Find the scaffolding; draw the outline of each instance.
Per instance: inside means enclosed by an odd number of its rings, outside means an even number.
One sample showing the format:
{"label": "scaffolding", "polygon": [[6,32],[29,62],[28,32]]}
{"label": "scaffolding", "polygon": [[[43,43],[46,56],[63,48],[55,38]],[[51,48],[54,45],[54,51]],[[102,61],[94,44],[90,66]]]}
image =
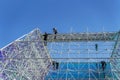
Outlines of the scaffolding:
{"label": "scaffolding", "polygon": [[[46,80],[66,80],[105,80],[117,80],[113,78],[112,79],[112,74],[111,70],[110,59],[113,49],[113,47],[115,43],[113,39],[116,33],[103,33],[105,34],[99,33],[82,33],[78,35],[79,34],[75,34],[71,33],[73,34],[62,35],[58,34],[55,40],[54,37],[53,39],[54,35],[49,35],[49,39],[48,40],[49,42],[47,48],[48,46],[48,51],[50,52],[51,58],[55,61],[59,63],[59,69],[55,70],[54,70],[52,65],[50,71],[49,69],[49,74],[47,75]],[[105,61],[107,65],[105,70],[103,72],[101,65],[101,61]],[[98,46],[98,50],[96,50],[95,45],[96,43]],[[94,38],[90,39],[91,35]],[[76,35],[78,36],[75,36]],[[96,36],[98,37],[95,37]]]}
{"label": "scaffolding", "polygon": [[[2,48],[0,52],[3,55],[0,55],[0,63],[3,65],[0,65],[0,78],[1,76],[3,80],[119,80],[120,78],[119,72],[120,66],[119,61],[120,59],[119,54],[120,56],[119,46],[120,48],[119,41],[120,41],[119,36],[120,32],[106,32],[92,33],[88,32],[82,33],[77,33],[57,34],[48,34],[47,41],[47,45],[43,44],[46,42],[43,39],[44,36],[40,32],[37,28],[31,32],[23,36],[6,46]],[[104,60],[105,64],[103,65],[102,63]]]}

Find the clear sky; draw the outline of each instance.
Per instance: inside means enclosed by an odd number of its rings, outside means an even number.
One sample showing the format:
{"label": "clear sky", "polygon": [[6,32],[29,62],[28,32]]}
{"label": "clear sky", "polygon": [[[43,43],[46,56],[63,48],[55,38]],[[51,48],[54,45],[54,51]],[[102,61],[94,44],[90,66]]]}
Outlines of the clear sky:
{"label": "clear sky", "polygon": [[57,28],[59,33],[66,33],[70,32],[71,27],[72,29],[72,31],[75,32],[85,32],[88,27],[88,29],[89,32],[100,32],[104,30],[105,31],[119,31],[120,27],[120,0],[0,0],[0,48],[1,48],[9,43],[14,40],[23,35],[27,33],[33,29],[37,27],[43,32],[47,32],[52,33],[52,28],[55,27]]}

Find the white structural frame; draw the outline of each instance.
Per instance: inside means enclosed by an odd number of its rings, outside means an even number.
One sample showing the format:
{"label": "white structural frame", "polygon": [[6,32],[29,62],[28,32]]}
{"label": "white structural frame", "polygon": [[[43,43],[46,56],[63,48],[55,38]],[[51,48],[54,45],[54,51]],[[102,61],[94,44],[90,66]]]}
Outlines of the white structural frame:
{"label": "white structural frame", "polygon": [[[3,59],[0,59],[0,78],[1,76],[3,80],[45,80],[71,80],[101,80],[105,79],[110,80],[119,80],[120,78],[119,72],[120,66],[120,62],[119,64],[120,58],[120,50],[119,52],[120,44],[120,39],[119,37],[120,33],[118,32],[107,32],[93,33],[89,33],[88,31],[84,33],[74,33],[60,34],[54,35],[56,34],[48,34],[48,38],[47,41],[48,45],[50,42],[51,49],[49,46],[45,46],[44,43],[43,37],[39,30],[40,29],[36,29],[31,32],[21,37],[4,47],[0,49],[0,51],[2,54]],[[97,57],[99,52],[100,51],[94,51],[94,49],[89,49],[89,46],[94,46],[94,45],[89,43],[94,42],[98,42],[96,41],[105,42],[115,42],[114,47],[115,48],[109,49],[101,50],[101,52],[103,51],[103,55],[108,53],[105,52],[111,52],[111,57]],[[101,70],[100,66],[98,66],[97,70],[94,64],[91,64],[92,61],[99,64],[96,65],[100,65],[100,60],[105,60],[106,62],[110,62],[111,69],[104,71]],[[65,64],[65,66],[64,65],[60,66],[63,67],[63,69],[63,70],[60,69],[56,70],[52,70],[52,61],[54,60],[60,63],[61,64]],[[87,43],[84,45],[87,46],[83,49],[77,48],[81,46],[81,43],[78,42],[83,42]],[[57,75],[57,77],[54,77],[54,75],[50,75],[50,72],[55,72]],[[75,52],[75,49],[77,54],[80,54],[80,56],[78,56],[75,54],[71,57],[71,54]],[[81,52],[83,52],[86,54],[85,57],[80,57],[81,55]],[[53,53],[53,55],[58,54],[60,55],[58,57],[51,56],[52,54],[50,53]],[[74,63],[76,60],[77,66],[78,64],[77,68],[71,63]],[[61,51],[63,50],[67,53],[64,58],[63,56],[61,55],[66,54]],[[96,53],[93,57],[91,55],[92,51]],[[74,76],[75,73],[73,72],[77,71],[77,77]],[[72,67],[73,66],[74,69],[70,69],[70,63]],[[80,64],[84,62],[84,61],[88,64]],[[61,74],[61,71],[65,72],[66,74],[63,73]],[[112,46],[110,45],[103,45],[106,46]],[[87,68],[85,69],[86,66],[88,66],[88,70]],[[83,77],[79,76],[82,74]],[[56,39],[53,38],[56,36]],[[76,48],[74,49],[73,49],[74,46]],[[58,50],[54,49],[57,48],[58,48]],[[60,74],[62,75],[60,77],[59,73]],[[106,74],[106,76],[102,75],[105,74]],[[66,69],[65,70],[64,67],[66,67]],[[90,67],[94,67],[94,69],[92,68]],[[97,72],[97,76],[96,78],[96,74]],[[89,74],[88,75],[88,76],[85,75]],[[67,45],[65,44],[68,43]],[[65,78],[64,76],[65,74]]]}

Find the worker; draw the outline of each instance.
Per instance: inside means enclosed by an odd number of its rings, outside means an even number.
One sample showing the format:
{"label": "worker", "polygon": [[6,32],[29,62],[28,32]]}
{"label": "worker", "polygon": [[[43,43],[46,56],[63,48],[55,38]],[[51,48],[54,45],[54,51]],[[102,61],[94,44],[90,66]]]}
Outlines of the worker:
{"label": "worker", "polygon": [[95,50],[98,51],[98,44],[95,44]]}
{"label": "worker", "polygon": [[54,37],[55,40],[56,38],[56,36],[58,32],[57,31],[54,27],[53,29]]}
{"label": "worker", "polygon": [[46,47],[47,43],[47,40],[48,34],[45,32],[43,36],[44,36],[44,44]]}
{"label": "worker", "polygon": [[103,72],[105,70],[106,66],[106,62],[105,61],[101,61],[101,65]]}
{"label": "worker", "polygon": [[56,69],[60,68],[59,67],[59,63],[57,61],[56,63]]}
{"label": "worker", "polygon": [[59,63],[55,61],[52,62],[53,68],[54,69],[58,69],[59,67]]}

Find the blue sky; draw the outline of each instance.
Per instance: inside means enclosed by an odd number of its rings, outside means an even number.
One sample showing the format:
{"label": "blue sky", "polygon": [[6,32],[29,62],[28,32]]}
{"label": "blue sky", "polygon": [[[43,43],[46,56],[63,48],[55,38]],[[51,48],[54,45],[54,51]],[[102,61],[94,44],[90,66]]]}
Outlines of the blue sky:
{"label": "blue sky", "polygon": [[75,32],[85,32],[88,27],[88,29],[89,32],[101,32],[103,29],[104,27],[104,31],[119,31],[120,27],[120,0],[0,0],[0,48],[1,48],[9,43],[14,40],[28,32],[37,27],[43,32],[47,32],[52,33],[52,28],[55,27],[57,28],[59,33],[66,33],[70,32],[71,27],[72,29],[72,31]]}

